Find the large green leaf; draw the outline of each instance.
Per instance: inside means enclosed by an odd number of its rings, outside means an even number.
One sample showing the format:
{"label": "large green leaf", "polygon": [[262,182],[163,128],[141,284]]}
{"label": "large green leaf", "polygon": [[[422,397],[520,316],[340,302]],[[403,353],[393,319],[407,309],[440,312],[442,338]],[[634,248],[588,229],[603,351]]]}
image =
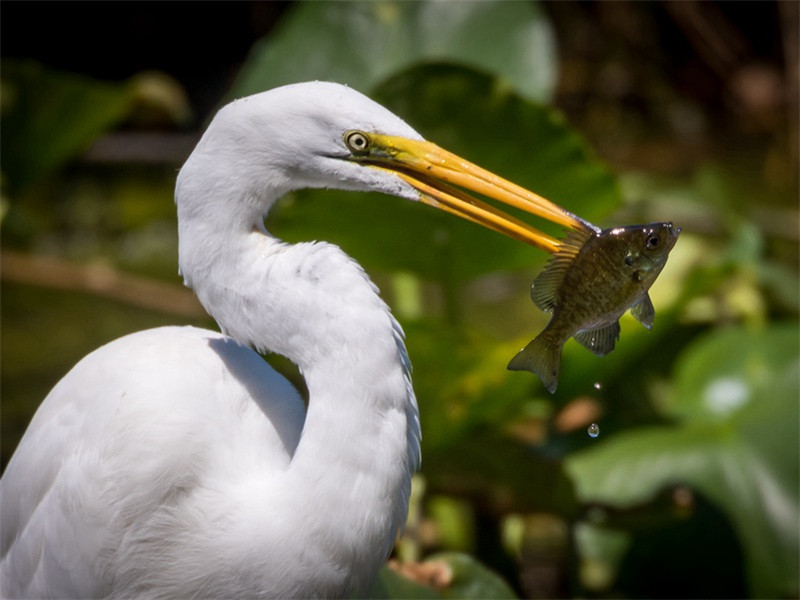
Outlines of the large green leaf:
{"label": "large green leaf", "polygon": [[[414,125],[425,137],[557,202],[569,210],[591,220],[605,217],[617,204],[619,196],[615,178],[606,167],[590,156],[581,138],[571,130],[556,111],[525,100],[498,85],[495,79],[461,67],[420,67],[395,77],[377,90],[377,99]],[[487,272],[538,265],[547,255],[479,227],[426,207],[384,196],[355,194],[325,190],[309,190],[298,194],[299,201],[286,204],[271,215],[271,230],[291,240],[327,239],[339,244],[369,268],[383,270],[408,270],[435,281],[460,282]],[[559,229],[544,221],[523,216],[536,226],[558,235]]]}
{"label": "large green leaf", "polygon": [[134,102],[133,88],[126,84],[100,82],[82,76],[48,70],[35,62],[3,61],[2,76],[2,171],[13,194],[42,177],[88,146],[94,140],[129,114]]}
{"label": "large green leaf", "polygon": [[579,498],[585,502],[600,502],[622,507],[647,501],[668,484],[685,483],[700,491],[729,516],[743,544],[752,593],[765,597],[793,596],[798,591],[798,563],[800,556],[798,533],[798,489],[800,482],[797,447],[798,433],[798,371],[800,363],[797,322],[756,331],[734,328],[714,332],[694,343],[684,352],[676,369],[674,387],[665,410],[679,421],[677,425],[645,428],[620,434],[593,449],[570,456],[566,465],[575,481]]}
{"label": "large green leaf", "polygon": [[537,4],[528,2],[440,2],[428,0],[409,2],[383,1],[297,2],[281,22],[278,29],[255,46],[232,91],[233,96],[247,95],[289,83],[316,79],[337,81],[367,92],[391,76],[414,65],[434,61],[465,65],[497,76],[522,95],[542,101],[550,98],[556,79],[556,51],[552,28]]}

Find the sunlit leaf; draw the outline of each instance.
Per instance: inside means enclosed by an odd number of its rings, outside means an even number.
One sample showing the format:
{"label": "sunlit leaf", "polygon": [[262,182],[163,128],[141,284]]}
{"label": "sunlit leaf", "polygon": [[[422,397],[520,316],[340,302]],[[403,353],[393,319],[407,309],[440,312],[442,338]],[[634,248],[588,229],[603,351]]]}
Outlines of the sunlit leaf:
{"label": "sunlit leaf", "polygon": [[285,84],[314,79],[337,81],[368,93],[386,79],[412,66],[434,61],[464,65],[497,76],[521,95],[541,101],[549,99],[555,85],[556,50],[552,28],[538,4],[529,2],[439,2],[428,0],[410,2],[383,1],[299,2],[294,4],[275,31],[255,46],[232,91],[231,96],[247,95]]}
{"label": "sunlit leaf", "polygon": [[729,516],[744,544],[749,581],[756,596],[790,596],[798,587],[797,563],[800,555],[797,525],[800,481],[797,450],[799,419],[797,397],[799,364],[797,322],[756,332],[735,328],[714,333],[697,341],[684,353],[677,368],[674,390],[667,407],[679,422],[673,426],[643,428],[620,434],[593,449],[574,454],[567,461],[568,469],[575,480],[579,498],[587,502],[602,502],[615,506],[626,506],[647,501],[666,485],[681,482],[698,489]]}

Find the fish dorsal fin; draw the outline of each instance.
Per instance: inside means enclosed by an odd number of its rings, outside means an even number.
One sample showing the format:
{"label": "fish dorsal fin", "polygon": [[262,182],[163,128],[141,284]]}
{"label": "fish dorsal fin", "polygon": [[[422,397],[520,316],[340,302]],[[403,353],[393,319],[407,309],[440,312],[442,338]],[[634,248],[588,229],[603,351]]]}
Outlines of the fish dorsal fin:
{"label": "fish dorsal fin", "polygon": [[575,340],[598,356],[604,356],[612,351],[619,336],[620,328],[618,321],[615,321],[609,324],[601,326],[595,329],[579,331],[573,336]]}
{"label": "fish dorsal fin", "polygon": [[553,255],[542,272],[535,279],[531,289],[531,296],[534,303],[537,307],[546,312],[552,312],[557,304],[556,296],[562,284],[566,273],[586,243],[595,233],[587,227],[582,227],[581,229],[569,231],[566,237],[561,241],[557,251]]}
{"label": "fish dorsal fin", "polygon": [[648,329],[650,329],[653,323],[655,312],[653,305],[648,293],[645,293],[643,297],[635,304],[630,309],[631,314]]}

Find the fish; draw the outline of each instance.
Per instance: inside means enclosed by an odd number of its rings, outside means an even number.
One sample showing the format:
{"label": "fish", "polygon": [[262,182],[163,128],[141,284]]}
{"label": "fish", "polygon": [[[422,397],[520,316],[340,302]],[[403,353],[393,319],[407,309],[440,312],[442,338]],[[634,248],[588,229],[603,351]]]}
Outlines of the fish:
{"label": "fish", "polygon": [[586,226],[569,232],[532,285],[531,297],[538,309],[554,313],[545,329],[518,353],[509,363],[508,370],[529,370],[539,377],[547,390],[553,394],[557,389],[563,344],[571,337],[597,355],[604,356],[613,350],[620,333],[619,319],[627,310],[649,330],[656,315],[648,291],[662,270],[682,230],[669,222],[617,227],[601,230]]}

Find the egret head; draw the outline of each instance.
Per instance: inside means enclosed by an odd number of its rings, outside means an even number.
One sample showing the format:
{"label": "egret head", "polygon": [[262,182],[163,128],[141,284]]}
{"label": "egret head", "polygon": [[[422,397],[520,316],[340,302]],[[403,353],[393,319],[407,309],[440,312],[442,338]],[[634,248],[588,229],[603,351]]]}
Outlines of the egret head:
{"label": "egret head", "polygon": [[[377,191],[418,200],[418,195],[399,179],[373,169],[366,169],[351,160],[352,152],[345,139],[347,132],[353,129],[388,133],[400,137],[418,140],[423,138],[398,117],[353,89],[338,84],[319,82],[311,82],[286,86],[236,100],[222,108],[216,115],[182,171],[192,173],[191,180],[206,179],[206,186],[221,183],[222,189],[238,188],[248,198],[259,198],[269,204],[283,194],[297,189],[326,187],[359,191],[364,190]],[[179,177],[178,202],[184,201],[181,188],[188,177]]]}

